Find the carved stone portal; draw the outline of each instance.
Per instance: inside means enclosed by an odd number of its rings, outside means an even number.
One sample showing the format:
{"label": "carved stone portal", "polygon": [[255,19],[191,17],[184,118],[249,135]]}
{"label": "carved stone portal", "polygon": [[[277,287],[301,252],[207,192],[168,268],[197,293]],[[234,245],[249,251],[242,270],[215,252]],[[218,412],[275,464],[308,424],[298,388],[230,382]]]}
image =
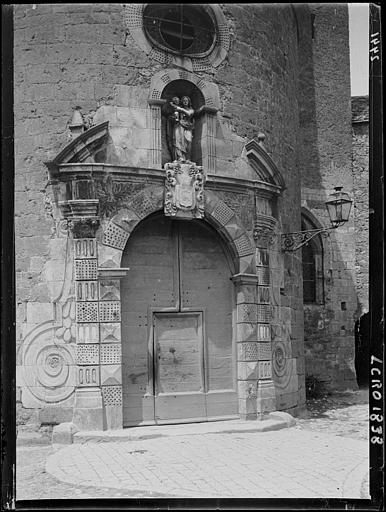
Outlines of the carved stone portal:
{"label": "carved stone portal", "polygon": [[202,167],[188,160],[180,160],[165,164],[166,175],[165,184],[165,193],[164,212],[166,216],[173,216],[179,218],[204,218],[204,184],[205,178]]}

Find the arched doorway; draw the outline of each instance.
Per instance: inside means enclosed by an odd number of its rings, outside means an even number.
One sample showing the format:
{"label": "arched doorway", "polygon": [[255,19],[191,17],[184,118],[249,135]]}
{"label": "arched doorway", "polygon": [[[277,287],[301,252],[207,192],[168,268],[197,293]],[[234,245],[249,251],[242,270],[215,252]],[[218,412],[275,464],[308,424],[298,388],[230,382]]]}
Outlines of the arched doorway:
{"label": "arched doorway", "polygon": [[203,421],[237,417],[238,407],[234,364],[233,321],[233,284],[230,279],[234,272],[233,264],[222,241],[213,228],[203,221],[174,220],[161,214],[155,214],[147,218],[138,225],[129,239],[122,258],[122,266],[131,268],[122,284],[123,426],[143,424]]}

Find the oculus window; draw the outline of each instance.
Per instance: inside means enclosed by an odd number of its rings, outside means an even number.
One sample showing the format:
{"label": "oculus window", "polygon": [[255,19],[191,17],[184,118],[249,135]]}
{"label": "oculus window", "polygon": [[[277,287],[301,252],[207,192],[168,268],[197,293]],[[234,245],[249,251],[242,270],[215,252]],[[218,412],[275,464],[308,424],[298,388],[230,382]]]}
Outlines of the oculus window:
{"label": "oculus window", "polygon": [[143,15],[144,29],[147,36],[152,43],[161,49],[174,53],[190,56],[203,56],[211,51],[216,40],[216,25],[209,12],[202,7],[197,5],[169,4],[150,4],[145,7]]}

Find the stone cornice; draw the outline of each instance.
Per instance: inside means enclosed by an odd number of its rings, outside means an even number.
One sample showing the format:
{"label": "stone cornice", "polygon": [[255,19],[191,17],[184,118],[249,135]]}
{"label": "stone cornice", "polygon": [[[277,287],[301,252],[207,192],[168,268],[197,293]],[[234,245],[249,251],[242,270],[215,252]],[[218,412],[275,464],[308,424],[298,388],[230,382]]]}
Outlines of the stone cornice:
{"label": "stone cornice", "polygon": [[121,279],[125,277],[130,269],[129,267],[115,268],[105,268],[99,267],[98,270],[98,277],[101,279]]}
{"label": "stone cornice", "polygon": [[235,285],[258,285],[258,276],[254,274],[239,273],[232,276],[232,280]]}
{"label": "stone cornice", "polygon": [[[120,181],[137,182],[146,182],[150,184],[163,184],[165,177],[165,170],[161,169],[151,168],[120,166],[111,164],[99,163],[64,163],[57,166],[58,171],[57,176],[61,181],[69,181],[75,178],[83,177],[96,178],[109,175]],[[270,198],[280,195],[281,191],[280,187],[272,183],[265,182],[260,180],[250,180],[241,178],[217,175],[213,174],[207,174],[206,179],[206,188],[212,190],[216,190],[228,191],[236,193],[253,193],[258,196]]]}

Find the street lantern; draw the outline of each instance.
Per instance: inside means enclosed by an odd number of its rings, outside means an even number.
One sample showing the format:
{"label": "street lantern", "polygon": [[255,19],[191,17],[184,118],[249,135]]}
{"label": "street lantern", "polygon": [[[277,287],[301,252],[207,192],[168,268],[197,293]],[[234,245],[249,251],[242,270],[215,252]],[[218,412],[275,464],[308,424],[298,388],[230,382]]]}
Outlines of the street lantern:
{"label": "street lantern", "polygon": [[281,245],[283,251],[290,251],[292,252],[297,250],[309,242],[313,238],[318,235],[328,236],[328,232],[337,228],[348,221],[352,205],[352,201],[347,193],[342,192],[342,186],[336,186],[332,194],[330,194],[330,199],[325,202],[331,225],[329,228],[322,228],[297,232],[287,233],[281,235]]}
{"label": "street lantern", "polygon": [[349,197],[347,193],[342,192],[342,186],[334,187],[335,192],[329,195],[332,198],[325,202],[330,220],[333,227],[337,227],[344,223],[348,221],[352,205],[352,201]]}

